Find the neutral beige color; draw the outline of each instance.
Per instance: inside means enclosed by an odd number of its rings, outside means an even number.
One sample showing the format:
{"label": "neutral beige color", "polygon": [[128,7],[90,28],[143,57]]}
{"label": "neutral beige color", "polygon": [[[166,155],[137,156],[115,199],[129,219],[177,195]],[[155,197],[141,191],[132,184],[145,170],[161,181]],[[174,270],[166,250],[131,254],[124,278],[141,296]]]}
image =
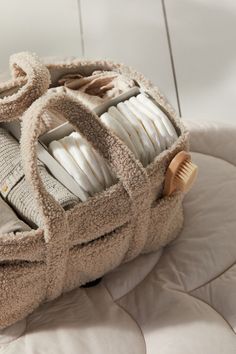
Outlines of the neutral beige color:
{"label": "neutral beige color", "polygon": [[17,216],[9,205],[0,197],[0,234],[13,233],[21,231],[30,231],[30,227],[17,217]]}
{"label": "neutral beige color", "polygon": [[[163,183],[167,167],[176,154],[182,150],[188,150],[188,133],[170,106],[156,88],[140,74],[128,67],[110,62],[102,61],[81,61],[77,59],[69,62],[48,65],[53,84],[64,74],[78,72],[83,75],[88,75],[95,70],[112,70],[134,80],[152,96],[166,112],[174,125],[179,136],[178,140],[167,150],[158,155],[153,162],[144,168],[127,147],[101,123],[96,115],[80,103],[78,99],[65,93],[49,92],[35,101],[22,117],[21,151],[26,180],[29,184],[41,215],[44,221],[44,228],[20,234],[17,238],[7,234],[0,237],[0,281],[1,287],[0,308],[0,327],[5,327],[24,317],[35,309],[41,302],[51,300],[65,292],[103,275],[120,264],[131,260],[141,253],[147,253],[158,249],[168,243],[176,237],[183,224],[182,193],[178,192],[168,197],[162,197]],[[113,186],[82,203],[78,203],[73,209],[65,211],[46,190],[42,182],[37,165],[37,138],[48,127],[47,116],[43,114],[46,109],[62,113],[65,117],[93,146],[109,163],[120,180]],[[48,81],[48,75],[43,75],[39,84],[43,89]],[[21,92],[20,90],[12,99],[14,105]],[[2,108],[0,99],[0,114],[2,121],[8,117],[2,115]],[[23,103],[19,102],[18,110],[23,110]],[[12,107],[8,101],[8,110]]]}
{"label": "neutral beige color", "polygon": [[91,109],[96,107],[111,99],[116,97],[127,91],[131,88],[135,86],[135,82],[131,79],[124,78],[122,75],[112,71],[102,71],[96,70],[90,75],[85,77],[79,74],[70,74],[64,75],[59,79],[57,84],[60,85],[65,86],[65,90],[77,96],[79,100]]}
{"label": "neutral beige color", "polygon": [[[13,76],[12,80],[4,83],[0,83],[1,100],[0,101],[0,121],[7,121],[15,119],[24,112],[26,108],[30,106],[31,103],[46,91],[50,82],[50,76],[48,71],[42,63],[36,56],[35,54],[19,53],[15,55],[10,56],[10,66]],[[9,90],[14,90],[13,94],[9,95]],[[6,96],[2,97],[4,92],[6,92]]]}
{"label": "neutral beige color", "polygon": [[[25,178],[21,159],[19,143],[4,129],[0,128],[0,194],[28,224],[34,228],[43,227],[43,221],[39,212],[37,204],[35,202],[28,184]],[[37,162],[41,177],[47,191],[54,196],[57,201],[63,208],[68,209],[78,203],[79,199],[71,193],[53,177],[48,173],[44,165],[38,160]]]}
{"label": "neutral beige color", "polygon": [[191,160],[191,154],[184,151],[180,151],[174,158],[169,165],[166,172],[164,187],[164,195],[168,196],[172,194],[175,190],[180,190],[183,192],[187,192],[192,186],[196,179],[197,175],[198,167]]}
{"label": "neutral beige color", "polygon": [[191,152],[197,149],[198,153],[192,153],[192,159],[199,167],[199,176],[193,187],[184,199],[183,205],[185,212],[184,227],[176,239],[168,246],[158,251],[139,256],[130,262],[121,265],[104,276],[102,282],[97,286],[89,289],[79,288],[41,306],[26,318],[0,332],[0,354],[28,353],[33,354],[46,353],[123,354],[235,354],[236,342],[236,246],[235,238],[236,222],[236,125],[198,123],[193,121],[187,123],[190,130]]}

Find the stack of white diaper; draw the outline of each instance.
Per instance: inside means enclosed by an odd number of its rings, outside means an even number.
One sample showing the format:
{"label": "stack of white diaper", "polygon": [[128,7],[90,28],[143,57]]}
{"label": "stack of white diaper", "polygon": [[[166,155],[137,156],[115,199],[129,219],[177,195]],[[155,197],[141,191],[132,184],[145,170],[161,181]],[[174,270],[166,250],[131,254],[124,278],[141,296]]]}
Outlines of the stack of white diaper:
{"label": "stack of white diaper", "polygon": [[124,102],[119,103],[116,107],[110,107],[106,113],[102,114],[100,118],[104,124],[114,131],[117,136],[127,144],[127,145],[144,166],[147,166],[158,155],[163,151],[169,148],[177,139],[177,134],[172,124],[165,114],[146,96],[140,93],[137,97],[132,97]]}
{"label": "stack of white diaper", "polygon": [[[140,94],[109,108],[107,112],[103,113],[100,117],[101,121],[121,139],[141,162],[145,166],[152,162],[156,156],[168,148],[177,140],[178,136],[174,127],[169,119],[161,109],[149,98],[145,94]],[[72,134],[57,141],[52,141],[49,145],[49,150],[54,157],[67,171],[76,181],[80,187],[81,192],[79,196],[83,202],[90,196],[105,189],[115,183],[116,177],[107,163],[78,132],[73,132]]]}
{"label": "stack of white diaper", "polygon": [[79,132],[73,132],[68,136],[56,141],[51,142],[49,146],[49,150],[54,157],[67,171],[75,180],[79,186],[78,195],[81,200],[84,201],[90,196],[107,188],[113,184],[116,179],[107,163],[88,142]]}

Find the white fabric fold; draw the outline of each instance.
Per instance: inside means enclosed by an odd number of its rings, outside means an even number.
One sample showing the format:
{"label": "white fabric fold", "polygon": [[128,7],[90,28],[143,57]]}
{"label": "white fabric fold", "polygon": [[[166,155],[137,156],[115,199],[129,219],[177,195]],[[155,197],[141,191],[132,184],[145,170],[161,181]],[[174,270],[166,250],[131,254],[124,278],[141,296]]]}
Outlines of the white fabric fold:
{"label": "white fabric fold", "polygon": [[[143,129],[146,133],[147,138],[146,141],[146,145],[148,145],[147,149],[149,150],[150,158],[150,162],[153,160],[158,153],[159,152],[155,150],[155,145],[153,142],[154,138],[155,139],[153,135],[156,135],[155,128],[155,127],[152,121],[140,113],[140,111],[129,101],[125,101],[125,103],[130,111],[133,113],[137,120],[138,119],[139,120],[143,127]],[[144,138],[144,133],[143,136]]]}
{"label": "white fabric fold", "polygon": [[54,157],[67,171],[76,181],[80,187],[79,195],[78,195],[81,200],[84,201],[89,197],[88,192],[87,194],[86,189],[88,186],[87,182],[82,173],[82,171],[67,151],[65,147],[58,141],[52,141],[49,145],[49,150]]}
{"label": "white fabric fold", "polygon": [[172,139],[172,144],[176,139],[177,141],[178,136],[175,129],[173,125],[169,119],[164,112],[147,97],[145,95],[141,94],[140,93],[137,97],[137,98],[143,105],[144,106],[152,112],[158,117],[159,117],[165,126],[166,129]]}
{"label": "white fabric fold", "polygon": [[100,117],[101,121],[111,130],[127,145],[137,158],[138,158],[138,156],[135,148],[128,134],[128,133],[123,126],[119,122],[115,117],[112,112],[109,111],[109,113],[107,112],[103,113]]}

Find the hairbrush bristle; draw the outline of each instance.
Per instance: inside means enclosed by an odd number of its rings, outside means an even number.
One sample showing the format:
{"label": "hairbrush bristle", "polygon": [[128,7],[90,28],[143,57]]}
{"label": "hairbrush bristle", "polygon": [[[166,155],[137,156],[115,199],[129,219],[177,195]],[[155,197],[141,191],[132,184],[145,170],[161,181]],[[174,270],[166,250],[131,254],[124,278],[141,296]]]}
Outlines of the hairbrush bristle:
{"label": "hairbrush bristle", "polygon": [[188,191],[189,189],[192,185],[196,177],[197,170],[197,166],[194,164],[189,160],[185,160],[180,166],[175,177],[177,187],[178,186],[180,187],[178,188],[184,192]]}
{"label": "hairbrush bristle", "polygon": [[192,163],[190,154],[184,151],[180,151],[174,158],[171,162],[167,170],[165,181],[164,190],[164,195],[171,195],[174,191],[179,190],[183,192],[187,192],[191,187],[196,179],[197,173],[197,169],[198,169],[196,165]]}

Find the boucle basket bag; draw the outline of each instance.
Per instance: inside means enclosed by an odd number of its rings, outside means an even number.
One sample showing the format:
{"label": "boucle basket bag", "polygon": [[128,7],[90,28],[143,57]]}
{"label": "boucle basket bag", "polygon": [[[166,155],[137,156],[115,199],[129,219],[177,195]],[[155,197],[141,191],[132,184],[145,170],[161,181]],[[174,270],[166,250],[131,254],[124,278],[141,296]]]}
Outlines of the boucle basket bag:
{"label": "boucle basket bag", "polygon": [[[163,196],[163,187],[167,168],[176,154],[183,150],[188,151],[188,133],[166,100],[153,85],[140,74],[123,65],[105,61],[88,61],[74,60],[45,66],[35,56],[28,53],[21,53],[10,58],[13,71],[13,80],[0,86],[0,91],[9,90],[8,96],[0,99],[0,122],[21,119],[22,123],[21,146],[21,154],[26,181],[30,187],[32,198],[36,204],[43,222],[43,227],[24,232],[0,235],[0,328],[3,328],[23,318],[35,309],[40,303],[54,299],[61,294],[98,278],[124,262],[128,262],[142,253],[152,252],[166,245],[176,237],[183,225],[183,210],[182,206],[183,192],[177,191],[168,196]],[[127,146],[103,124],[95,113],[84,105],[76,98],[64,92],[59,92],[51,87],[55,87],[58,80],[63,74],[78,73],[88,75],[94,70],[112,70],[134,80],[145,91],[151,95],[168,116],[178,133],[178,139],[169,149],[162,152],[145,168],[134,156]],[[76,131],[80,132],[107,161],[119,179],[116,184],[82,202],[78,201],[74,207],[67,210],[47,191],[40,175],[37,160],[37,145],[39,136],[49,127],[47,110],[63,115],[73,126]],[[16,86],[20,88],[11,94],[11,90]]]}

